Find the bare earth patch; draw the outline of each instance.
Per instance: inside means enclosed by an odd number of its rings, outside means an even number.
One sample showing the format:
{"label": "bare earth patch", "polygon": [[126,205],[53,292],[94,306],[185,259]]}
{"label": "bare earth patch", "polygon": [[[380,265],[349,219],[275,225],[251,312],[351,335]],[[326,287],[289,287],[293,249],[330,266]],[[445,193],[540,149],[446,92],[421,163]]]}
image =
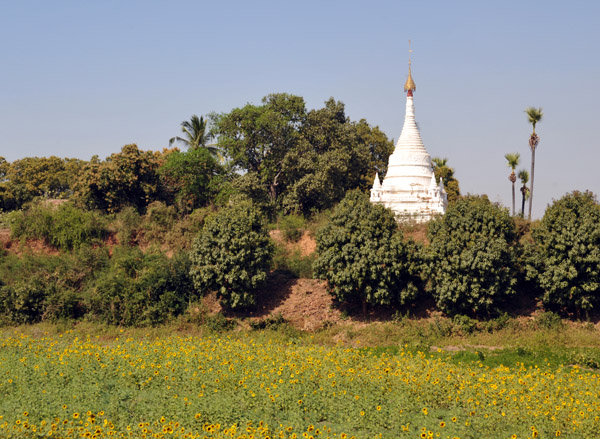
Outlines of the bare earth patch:
{"label": "bare earth patch", "polygon": [[0,246],[10,252],[19,255],[29,252],[36,254],[54,255],[58,255],[59,251],[54,247],[47,244],[42,240],[30,239],[23,243],[16,241],[11,238],[10,229],[0,229]]}
{"label": "bare earth patch", "polygon": [[296,242],[292,242],[286,241],[279,229],[269,231],[270,236],[277,244],[285,246],[288,253],[292,253],[296,250],[300,250],[301,257],[308,256],[316,251],[316,241],[312,236],[309,231],[304,231],[300,239]]}
{"label": "bare earth patch", "polygon": [[203,297],[203,304],[211,315],[222,312],[229,317],[248,317],[252,320],[259,320],[269,317],[280,315],[287,321],[296,328],[304,330],[315,330],[321,328],[325,322],[335,323],[341,320],[341,311],[333,307],[333,300],[326,290],[326,282],[314,279],[295,279],[281,273],[275,272],[270,275],[267,286],[258,293],[258,302],[254,310],[242,313],[224,311],[218,301],[215,292]]}

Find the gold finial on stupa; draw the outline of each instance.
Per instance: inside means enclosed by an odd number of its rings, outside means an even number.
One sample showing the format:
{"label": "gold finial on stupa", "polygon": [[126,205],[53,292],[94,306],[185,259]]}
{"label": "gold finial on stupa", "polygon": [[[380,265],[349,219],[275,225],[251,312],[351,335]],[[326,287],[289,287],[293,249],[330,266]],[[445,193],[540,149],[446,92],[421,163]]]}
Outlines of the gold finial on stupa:
{"label": "gold finial on stupa", "polygon": [[410,46],[411,42],[409,39],[409,66],[408,77],[406,81],[404,86],[404,90],[405,92],[410,91],[408,90],[415,91],[416,90],[416,86],[411,74],[411,57],[412,49],[410,49]]}

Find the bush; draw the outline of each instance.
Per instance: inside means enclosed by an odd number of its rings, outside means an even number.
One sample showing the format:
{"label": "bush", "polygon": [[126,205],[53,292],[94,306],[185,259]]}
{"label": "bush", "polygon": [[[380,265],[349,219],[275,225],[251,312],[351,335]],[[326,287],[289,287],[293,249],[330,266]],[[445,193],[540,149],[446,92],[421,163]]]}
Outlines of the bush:
{"label": "bush", "polygon": [[76,253],[53,256],[26,254],[21,257],[11,254],[2,257],[0,265],[0,278],[3,282],[0,292],[0,311],[6,323],[18,324],[81,318],[87,311],[83,298],[82,291],[87,283],[93,281],[94,277],[106,267],[108,262],[108,251],[104,248],[81,247]]}
{"label": "bush", "polygon": [[96,243],[104,239],[107,234],[107,223],[105,218],[96,212],[86,211],[76,208],[70,203],[64,203],[56,208],[39,204],[33,205],[22,211],[16,211],[10,214],[10,221],[11,235],[16,238],[27,239],[40,239],[61,250],[73,250],[82,246]]}
{"label": "bush", "polygon": [[170,259],[161,253],[143,253],[137,248],[125,247],[116,247],[108,269],[101,273],[92,285],[88,287],[87,296],[91,316],[110,324],[130,326],[156,325],[184,312],[189,301],[195,297],[193,286],[188,274],[189,268],[189,259],[184,255],[178,255]]}
{"label": "bush", "polygon": [[196,287],[199,291],[215,290],[223,305],[232,309],[248,307],[254,304],[257,290],[265,282],[274,251],[274,247],[267,233],[262,215],[252,203],[242,201],[234,205],[224,208],[216,214],[208,218],[202,231],[195,241],[191,253],[192,267],[190,272]]}
{"label": "bush", "polygon": [[114,227],[116,228],[116,235],[118,242],[122,245],[136,245],[142,222],[142,217],[135,208],[131,206],[128,206],[123,208],[120,212],[116,214]]}
{"label": "bush", "polygon": [[535,321],[538,327],[545,329],[559,329],[563,327],[563,321],[559,315],[551,311],[546,311],[536,316]]}
{"label": "bush", "polygon": [[330,293],[340,301],[355,301],[362,302],[364,312],[367,304],[386,305],[396,301],[402,304],[414,299],[417,293],[418,271],[420,267],[416,258],[417,253],[415,244],[411,242],[405,243],[399,231],[392,211],[381,206],[370,203],[368,197],[356,190],[347,194],[334,210],[330,223],[318,230],[316,236],[318,257],[313,266],[315,276],[327,280]]}
{"label": "bush", "polygon": [[236,320],[228,319],[220,313],[206,316],[204,322],[204,326],[210,331],[215,333],[219,333],[234,329],[236,325]]}
{"label": "bush", "polygon": [[281,218],[278,223],[280,229],[283,235],[287,241],[293,242],[297,242],[301,238],[304,231],[305,225],[305,221],[303,217],[296,215],[286,215]]}
{"label": "bush", "polygon": [[290,253],[284,246],[276,245],[273,261],[273,269],[284,271],[297,278],[313,278],[313,265],[317,255],[313,253],[303,257],[299,249],[295,249]]}
{"label": "bush", "polygon": [[544,291],[543,298],[544,304],[551,307],[565,308],[577,311],[586,311],[594,307],[600,299],[600,207],[591,191],[583,193],[575,191],[554,202],[546,211],[538,227],[533,230],[534,247],[528,265],[528,277],[536,280]]}
{"label": "bush", "polygon": [[492,312],[497,311],[502,301],[514,294],[517,281],[516,263],[517,259],[515,226],[507,210],[494,205],[484,196],[466,196],[450,206],[446,214],[441,219],[431,221],[428,229],[429,249],[429,271],[430,286],[438,307],[443,311],[450,314]]}

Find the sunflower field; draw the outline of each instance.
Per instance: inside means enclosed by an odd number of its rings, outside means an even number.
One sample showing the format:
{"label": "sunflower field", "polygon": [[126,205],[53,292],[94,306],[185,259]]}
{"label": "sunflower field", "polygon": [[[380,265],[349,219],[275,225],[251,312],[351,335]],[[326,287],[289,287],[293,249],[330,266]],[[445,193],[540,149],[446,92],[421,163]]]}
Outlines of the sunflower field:
{"label": "sunflower field", "polygon": [[169,438],[481,438],[595,438],[600,430],[600,374],[576,367],[540,365],[527,367],[520,363],[495,367],[486,366],[479,362],[453,363],[445,353],[425,353],[402,348],[394,355],[341,346],[321,346],[307,339],[271,340],[245,333],[216,336],[104,337],[67,332],[36,337],[13,331],[0,338],[0,438],[80,437]]}

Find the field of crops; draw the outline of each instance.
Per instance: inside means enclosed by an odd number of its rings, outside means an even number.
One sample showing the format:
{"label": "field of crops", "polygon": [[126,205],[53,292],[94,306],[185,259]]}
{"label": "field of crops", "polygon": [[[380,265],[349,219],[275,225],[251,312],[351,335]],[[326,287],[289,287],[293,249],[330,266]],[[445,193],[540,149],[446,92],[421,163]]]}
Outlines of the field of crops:
{"label": "field of crops", "polygon": [[319,346],[307,338],[276,341],[246,333],[221,337],[166,337],[104,338],[68,332],[62,334],[33,337],[15,332],[0,339],[0,437],[93,437],[304,438],[398,438],[455,438],[596,437],[600,428],[600,375],[575,367],[553,367],[543,364],[533,367],[514,365],[491,368],[476,362],[461,364],[448,361],[447,354],[401,351],[396,355],[376,354],[368,350]]}

